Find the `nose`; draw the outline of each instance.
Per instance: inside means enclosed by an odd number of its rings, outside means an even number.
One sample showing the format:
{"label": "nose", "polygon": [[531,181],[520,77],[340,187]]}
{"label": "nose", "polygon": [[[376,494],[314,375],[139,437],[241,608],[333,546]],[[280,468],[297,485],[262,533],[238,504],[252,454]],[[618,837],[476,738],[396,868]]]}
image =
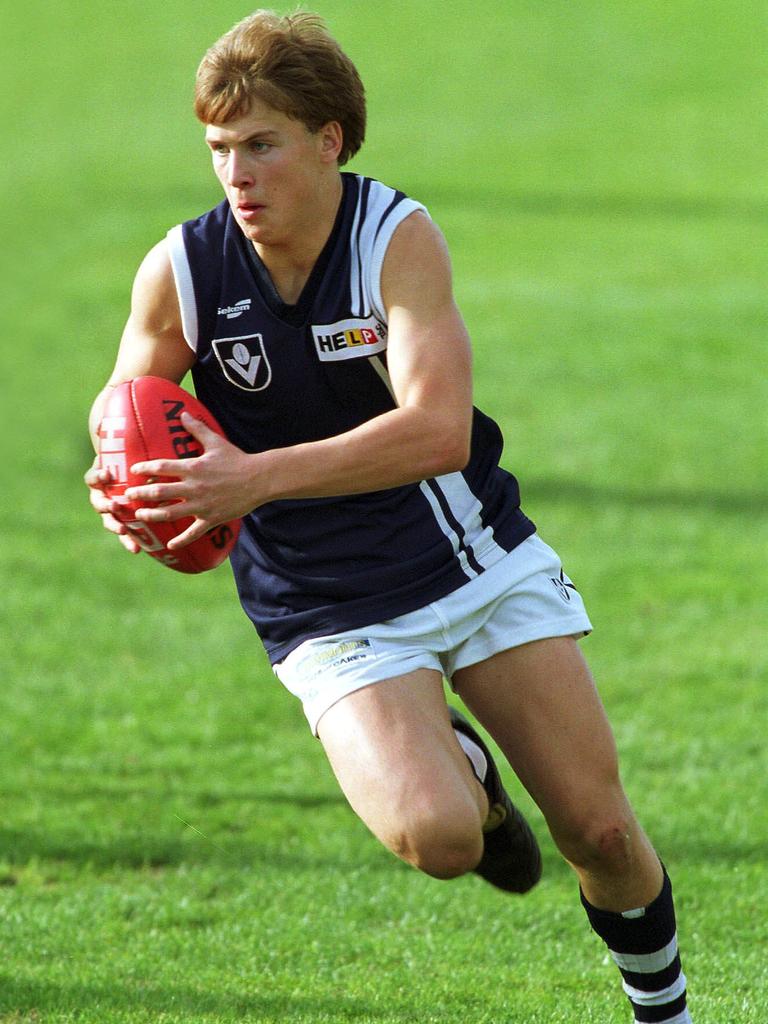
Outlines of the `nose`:
{"label": "nose", "polygon": [[232,188],[245,188],[250,187],[253,183],[254,179],[246,157],[233,148],[229,153],[226,172],[227,182]]}

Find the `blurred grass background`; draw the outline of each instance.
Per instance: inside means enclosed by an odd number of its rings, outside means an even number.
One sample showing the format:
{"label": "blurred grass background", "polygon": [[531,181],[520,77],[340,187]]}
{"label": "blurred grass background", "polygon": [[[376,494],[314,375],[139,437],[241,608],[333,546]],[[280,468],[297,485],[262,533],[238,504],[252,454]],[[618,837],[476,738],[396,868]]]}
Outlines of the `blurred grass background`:
{"label": "blurred grass background", "polygon": [[[203,49],[249,10],[231,3],[40,3],[1,12],[0,112],[3,116],[0,389],[2,408],[0,784],[0,1019],[12,1021],[402,1021],[619,1022],[628,1019],[617,981],[582,918],[573,880],[557,856],[536,810],[520,795],[544,843],[547,879],[528,899],[505,902],[474,878],[447,885],[419,877],[378,848],[347,810],[295,703],[272,678],[250,626],[238,610],[228,570],[189,580],[124,554],[93,520],[80,479],[90,459],[84,424],[90,402],[110,370],[137,263],[168,227],[215,204],[219,197],[190,107],[192,78]],[[766,712],[766,251],[765,9],[762,4],[624,3],[361,3],[319,0],[317,8],[361,69],[369,94],[369,140],[353,166],[425,201],[452,245],[457,294],[475,344],[477,402],[503,424],[507,465],[521,477],[524,503],[586,596],[597,629],[585,645],[617,732],[627,786],[676,883],[685,963],[698,1024],[761,1024],[766,1018]]]}

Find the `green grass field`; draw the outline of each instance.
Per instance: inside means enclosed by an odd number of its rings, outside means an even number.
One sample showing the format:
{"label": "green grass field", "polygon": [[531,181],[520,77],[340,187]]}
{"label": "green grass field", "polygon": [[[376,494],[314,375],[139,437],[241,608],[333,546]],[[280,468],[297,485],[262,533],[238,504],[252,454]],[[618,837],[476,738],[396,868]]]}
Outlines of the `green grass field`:
{"label": "green grass field", "polygon": [[[379,847],[345,805],[297,704],[279,687],[235,598],[229,570],[187,579],[127,555],[99,528],[79,479],[90,460],[85,424],[88,407],[111,367],[136,264],[168,227],[213,205],[219,198],[189,105],[194,68],[206,45],[249,10],[232,2],[37,3],[2,14],[3,224],[0,385],[4,427],[0,621],[0,1020],[10,1022],[469,1024],[621,1024],[630,1018],[614,971],[583,918],[573,877],[557,855],[537,811],[508,777],[543,842],[546,879],[528,898],[506,900],[474,877],[445,884],[417,875]],[[317,6],[363,72],[370,104],[369,142],[352,167],[399,186],[426,202],[453,247],[457,294],[475,342],[478,403],[503,424],[507,465],[521,477],[525,505],[586,596],[597,629],[585,645],[617,733],[628,791],[675,880],[683,954],[696,1024],[763,1024],[768,1018],[768,781],[765,629],[766,475],[765,295],[767,232],[764,10],[760,4],[629,3],[359,2],[320,0]]]}

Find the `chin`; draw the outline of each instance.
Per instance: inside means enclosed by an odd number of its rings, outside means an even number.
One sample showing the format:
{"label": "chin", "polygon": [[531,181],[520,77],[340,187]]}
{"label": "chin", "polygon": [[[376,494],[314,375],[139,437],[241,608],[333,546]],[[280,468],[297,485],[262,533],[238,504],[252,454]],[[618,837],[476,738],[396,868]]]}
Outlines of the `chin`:
{"label": "chin", "polygon": [[246,238],[253,242],[259,242],[264,240],[264,230],[258,226],[249,223],[245,223],[236,218],[239,226]]}

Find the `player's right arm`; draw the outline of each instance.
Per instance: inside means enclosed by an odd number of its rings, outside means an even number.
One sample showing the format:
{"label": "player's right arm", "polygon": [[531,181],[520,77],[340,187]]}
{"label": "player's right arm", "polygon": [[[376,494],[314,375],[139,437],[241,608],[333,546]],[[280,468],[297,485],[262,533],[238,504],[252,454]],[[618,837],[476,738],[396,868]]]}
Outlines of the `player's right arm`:
{"label": "player's right arm", "polygon": [[[164,239],[146,255],[137,273],[132,290],[130,313],[122,335],[114,368],[105,386],[95,399],[89,417],[89,429],[94,448],[98,451],[98,430],[105,402],[111,389],[123,382],[144,375],[160,376],[179,383],[195,362],[195,355],[184,339],[181,316],[167,243]],[[102,517],[104,528],[118,535],[123,545],[131,552],[140,551],[139,547],[113,515],[113,503],[101,489],[110,477],[107,472],[99,469],[96,460],[85,476],[85,483],[89,487],[91,504]]]}

